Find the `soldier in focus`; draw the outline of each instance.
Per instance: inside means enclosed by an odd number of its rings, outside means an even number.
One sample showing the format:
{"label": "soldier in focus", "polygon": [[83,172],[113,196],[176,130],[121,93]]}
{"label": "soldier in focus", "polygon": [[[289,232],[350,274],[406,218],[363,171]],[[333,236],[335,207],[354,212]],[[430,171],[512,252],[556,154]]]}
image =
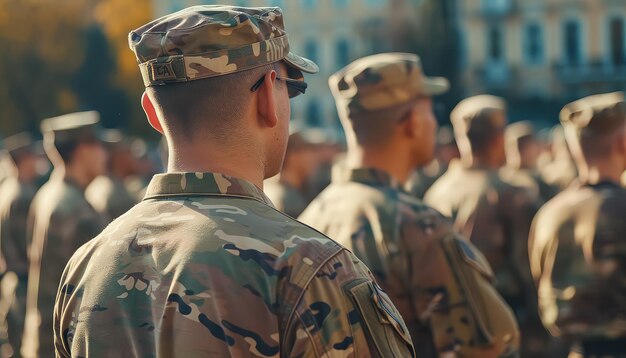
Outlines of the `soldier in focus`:
{"label": "soldier in focus", "polygon": [[298,217],[306,207],[308,203],[304,194],[307,185],[307,181],[312,177],[319,165],[316,150],[319,144],[316,138],[312,138],[313,133],[307,133],[307,129],[292,133],[289,137],[286,154],[278,180],[269,180],[265,182],[264,191],[276,208],[278,210],[294,218]]}
{"label": "soldier in focus", "polygon": [[19,352],[24,325],[26,295],[28,271],[27,246],[27,219],[30,206],[36,191],[37,168],[36,166],[38,158],[34,138],[28,133],[24,132],[4,139],[3,145],[7,155],[3,159],[6,166],[10,168],[10,174],[0,186],[0,268],[2,272],[2,279],[0,285],[0,309],[3,320],[0,324],[6,332],[10,346],[2,347],[1,352],[3,356],[19,356]]}
{"label": "soldier in focus", "polygon": [[105,145],[108,155],[108,169],[106,174],[98,177],[86,188],[85,195],[89,203],[109,222],[115,219],[123,214],[135,205],[136,201],[132,194],[127,190],[125,183],[125,179],[137,174],[139,165],[138,160],[136,159],[132,150],[130,141],[118,130],[109,130],[104,133],[105,141]]}
{"label": "soldier in focus", "polygon": [[577,181],[543,206],[534,219],[530,239],[531,269],[538,286],[540,313],[545,326],[553,335],[562,337],[572,348],[571,357],[626,357],[626,242],[626,226],[623,215],[626,210],[626,190],[620,186],[620,176],[626,168],[626,105],[623,94],[618,92],[587,97],[565,106],[560,115],[566,138],[578,168],[579,175]]}
{"label": "soldier in focus", "polygon": [[65,265],[74,252],[82,245],[99,233],[104,227],[103,219],[84,198],[84,191],[91,181],[105,172],[106,153],[98,134],[99,113],[94,111],[74,113],[43,120],[41,124],[41,130],[44,136],[44,149],[55,168],[49,180],[36,194],[32,202],[29,215],[29,234],[30,240],[28,282],[22,353],[23,357],[54,357],[53,326],[53,311],[57,288]]}
{"label": "soldier in focus", "polygon": [[471,244],[456,234],[449,219],[402,191],[401,186],[413,169],[432,160],[437,126],[432,107],[432,96],[446,92],[449,86],[447,79],[424,77],[418,57],[414,54],[388,53],[361,58],[332,76],[329,81],[346,134],[348,143],[347,170],[344,177],[334,182],[317,197],[300,217],[302,221],[320,230],[349,248],[368,265],[383,288],[397,305],[409,328],[418,356],[431,357],[451,354],[460,356],[511,357],[517,353],[519,335],[514,315],[492,286],[493,274],[483,255]]}
{"label": "soldier in focus", "polygon": [[526,188],[536,203],[540,204],[544,203],[558,193],[559,189],[546,183],[541,176],[538,170],[537,163],[538,158],[541,153],[541,145],[536,137],[536,133],[532,122],[528,121],[521,121],[508,125],[505,132],[505,142],[506,166],[503,170],[503,174],[511,184],[520,187]]}
{"label": "soldier in focus", "polygon": [[363,357],[415,356],[406,325],[385,293],[379,288],[365,265],[339,244],[276,210],[262,191],[263,180],[279,173],[288,140],[290,109],[289,99],[305,92],[302,72],[317,73],[317,65],[290,52],[281,8],[253,8],[205,5],[192,7],[151,22],[130,33],[129,42],[137,57],[147,89],[142,101],[151,125],[166,136],[169,147],[168,173],[155,176],[148,187],[146,198],[76,253],[62,276],[55,312],[55,343],[58,357],[101,355],[117,356],[131,351],[138,356],[164,356]]}

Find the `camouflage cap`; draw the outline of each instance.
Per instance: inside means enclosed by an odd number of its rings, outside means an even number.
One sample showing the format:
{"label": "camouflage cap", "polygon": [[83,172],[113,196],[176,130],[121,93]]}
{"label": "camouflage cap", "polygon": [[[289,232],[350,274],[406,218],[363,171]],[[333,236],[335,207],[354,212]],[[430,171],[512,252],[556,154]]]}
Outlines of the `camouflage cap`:
{"label": "camouflage cap", "polygon": [[44,138],[44,144],[52,144],[57,145],[65,142],[78,140],[83,141],[101,140],[101,135],[99,128],[100,114],[96,111],[80,112],[72,113],[56,117],[45,119],[41,122],[40,128]]}
{"label": "camouflage cap", "polygon": [[568,104],[560,111],[560,120],[564,127],[592,133],[605,133],[611,131],[626,122],[626,106],[623,92],[615,92],[586,97]]}
{"label": "camouflage cap", "polygon": [[191,7],[155,20],[129,33],[129,45],[136,55],[145,86],[150,86],[184,82],[234,73],[283,60],[287,65],[298,70],[309,73],[315,73],[319,70],[316,64],[291,52],[287,33],[284,28],[282,11],[279,7],[259,8],[251,8],[216,5],[202,5]]}
{"label": "camouflage cap", "polygon": [[431,96],[445,93],[449,88],[449,83],[446,78],[436,77],[426,77],[423,72],[420,59],[416,54],[402,53],[385,53],[365,57],[355,61],[331,76],[329,80],[329,86],[338,104],[346,105],[351,113],[380,110],[409,102],[421,95]]}
{"label": "camouflage cap", "polygon": [[506,124],[501,118],[497,118],[488,114],[497,111],[506,111],[506,103],[504,99],[499,97],[488,95],[478,95],[463,100],[452,110],[450,117],[456,134],[465,134],[474,133],[478,134],[489,133],[495,129],[504,129]]}

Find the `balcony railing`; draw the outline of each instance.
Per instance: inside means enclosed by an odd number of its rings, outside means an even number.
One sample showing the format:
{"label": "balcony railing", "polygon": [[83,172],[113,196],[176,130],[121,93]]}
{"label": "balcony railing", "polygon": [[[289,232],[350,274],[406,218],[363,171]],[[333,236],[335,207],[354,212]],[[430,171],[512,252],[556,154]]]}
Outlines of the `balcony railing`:
{"label": "balcony railing", "polygon": [[592,63],[576,65],[558,63],[554,65],[554,69],[558,78],[564,83],[569,84],[598,83],[602,82],[607,83],[622,82],[626,81],[626,64],[617,65],[597,62],[598,63]]}

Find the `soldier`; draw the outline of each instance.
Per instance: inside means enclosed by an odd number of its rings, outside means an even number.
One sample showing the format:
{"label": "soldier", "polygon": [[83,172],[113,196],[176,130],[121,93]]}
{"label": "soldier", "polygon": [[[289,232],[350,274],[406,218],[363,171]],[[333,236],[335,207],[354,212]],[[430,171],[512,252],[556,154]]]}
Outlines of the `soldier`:
{"label": "soldier", "polygon": [[44,149],[55,168],[49,180],[36,194],[31,205],[29,217],[29,234],[30,238],[28,283],[26,307],[26,316],[22,352],[24,357],[54,357],[53,326],[53,311],[56,293],[63,268],[75,250],[102,230],[104,223],[99,214],[89,205],[84,196],[84,190],[94,178],[104,173],[106,162],[106,153],[97,132],[99,115],[96,111],[74,113],[44,120],[41,124],[41,130],[44,136]]}
{"label": "soldier", "polygon": [[268,180],[265,184],[264,190],[267,196],[278,210],[294,218],[298,217],[306,207],[308,203],[304,195],[307,182],[313,175],[319,165],[316,151],[318,142],[308,134],[306,129],[291,134],[289,138],[283,166],[280,174],[278,180]]}
{"label": "soldier", "polygon": [[561,119],[571,151],[577,165],[579,174],[577,181],[543,206],[534,219],[530,240],[531,264],[533,275],[538,285],[540,311],[544,325],[553,335],[562,337],[573,344],[573,356],[598,357],[626,357],[626,303],[625,296],[626,248],[624,240],[626,232],[623,215],[626,210],[626,190],[620,187],[620,176],[626,168],[626,105],[622,92],[587,97],[567,105],[561,112]]}
{"label": "soldier", "polygon": [[329,81],[346,134],[348,146],[347,171],[342,179],[334,182],[317,197],[300,217],[302,221],[318,229],[347,246],[371,268],[379,283],[397,305],[407,323],[419,356],[426,357],[456,353],[460,356],[515,356],[519,333],[513,314],[492,286],[492,271],[482,255],[469,243],[454,233],[449,220],[400,189],[400,184],[407,179],[412,169],[432,160],[436,130],[431,96],[446,92],[449,86],[446,79],[424,77],[419,58],[414,54],[388,53],[361,58],[332,76]]}
{"label": "soldier", "polygon": [[538,158],[540,163],[539,169],[542,180],[559,191],[566,189],[576,178],[578,174],[569,149],[565,140],[562,126],[558,125],[553,128],[551,132],[551,136],[552,142],[550,150],[550,155]]}
{"label": "soldier", "polygon": [[137,174],[139,164],[132,151],[131,144],[123,135],[119,130],[109,130],[105,132],[106,145],[108,154],[108,170],[106,174],[97,178],[89,185],[85,191],[85,196],[90,204],[109,222],[122,215],[136,204],[136,200],[128,190],[125,185],[125,179]]}
{"label": "soldier", "polygon": [[110,225],[107,230],[79,250],[69,262],[61,281],[55,312],[56,351],[59,357],[101,355],[170,356],[191,357],[210,356],[325,357],[346,356],[401,357],[414,355],[407,327],[386,294],[378,287],[366,266],[337,243],[274,209],[261,189],[264,179],[279,173],[288,138],[290,110],[289,98],[305,92],[302,72],[317,73],[317,65],[290,52],[281,8],[253,8],[205,5],[192,7],[151,22],[130,33],[129,42],[138,59],[147,88],[142,101],[151,124],[166,136],[169,146],[168,173],[154,176],[144,200]]}
{"label": "soldier", "polygon": [[10,348],[2,346],[2,353],[11,352],[11,356],[19,356],[24,320],[28,269],[27,250],[27,220],[29,207],[36,191],[35,181],[37,177],[36,163],[37,163],[36,145],[32,136],[28,133],[24,132],[5,139],[3,144],[7,153],[5,164],[12,169],[11,174],[0,186],[0,268],[2,276],[0,305],[4,321],[0,324],[7,331]]}
{"label": "soldier", "polygon": [[534,201],[540,204],[544,203],[558,193],[558,187],[547,184],[543,179],[538,171],[537,162],[539,156],[541,152],[541,145],[537,139],[533,124],[529,121],[521,121],[508,125],[505,132],[505,142],[506,164],[503,174],[511,184],[521,187],[526,188],[531,195]]}
{"label": "soldier", "polygon": [[527,243],[532,218],[537,209],[529,193],[524,189],[510,185],[501,175],[500,169],[505,163],[505,145],[504,135],[506,124],[506,108],[504,100],[493,96],[481,95],[462,100],[450,114],[461,156],[461,161],[454,165],[436,182],[426,194],[425,202],[444,214],[453,218],[457,229],[474,243],[485,256],[496,274],[498,290],[516,312],[518,319],[523,320],[527,313],[529,302],[535,302],[534,297],[527,297],[528,293],[534,291],[528,262]]}

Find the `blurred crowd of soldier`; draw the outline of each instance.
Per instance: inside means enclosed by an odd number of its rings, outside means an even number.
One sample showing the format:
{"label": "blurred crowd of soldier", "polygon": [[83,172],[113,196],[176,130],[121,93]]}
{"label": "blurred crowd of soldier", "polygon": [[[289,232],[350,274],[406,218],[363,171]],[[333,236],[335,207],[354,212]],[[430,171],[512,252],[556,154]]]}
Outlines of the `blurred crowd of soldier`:
{"label": "blurred crowd of soldier", "polygon": [[[432,111],[433,97],[448,90],[446,79],[425,77],[418,56],[406,54],[381,54],[357,60],[331,77],[329,82],[346,135],[345,139],[326,129],[308,128],[293,121],[282,169],[278,176],[265,180],[264,190],[275,208],[327,235],[348,249],[370,269],[378,284],[369,288],[376,295],[380,284],[402,316],[396,327],[405,338],[410,333],[417,356],[453,355],[473,357],[563,357],[567,356],[626,357],[626,193],[621,181],[626,165],[626,103],[622,93],[599,94],[567,104],[560,113],[561,124],[549,129],[535,128],[532,120],[508,123],[506,100],[485,94],[462,100],[451,113],[449,125],[438,128]],[[143,199],[149,179],[162,168],[153,161],[158,150],[117,130],[102,130],[97,112],[77,112],[41,121],[42,142],[25,133],[3,139],[0,192],[0,356],[54,356],[55,338],[55,302],[73,286],[58,287],[66,264],[75,251]],[[401,352],[379,348],[379,352]]]}

